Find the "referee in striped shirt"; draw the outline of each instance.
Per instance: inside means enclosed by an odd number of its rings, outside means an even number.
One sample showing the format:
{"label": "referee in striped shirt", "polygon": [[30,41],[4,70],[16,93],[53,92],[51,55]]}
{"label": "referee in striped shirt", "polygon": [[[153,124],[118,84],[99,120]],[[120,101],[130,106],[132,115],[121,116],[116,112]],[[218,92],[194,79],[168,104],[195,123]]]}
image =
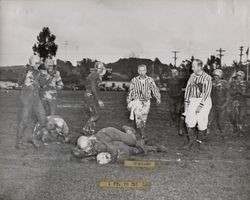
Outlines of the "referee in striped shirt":
{"label": "referee in striped shirt", "polygon": [[127,98],[128,108],[131,109],[134,105],[134,114],[137,128],[138,130],[139,128],[141,137],[147,141],[147,138],[145,132],[145,127],[147,119],[148,114],[150,109],[150,104],[151,104],[150,100],[152,97],[152,93],[155,98],[156,98],[158,104],[162,103],[161,102],[161,95],[159,90],[155,83],[155,81],[150,77],[146,75],[147,71],[147,66],[142,64],[138,66],[138,72],[139,76],[133,78],[130,85],[129,92]]}
{"label": "referee in striped shirt", "polygon": [[[184,115],[186,116],[185,121],[187,126],[189,142],[185,147],[189,148],[196,142],[201,143],[205,138],[207,129],[209,112],[212,106],[211,96],[212,82],[211,78],[208,74],[203,71],[203,64],[201,60],[195,59],[192,64],[193,73],[191,74],[186,87],[184,99],[185,99],[185,111]],[[197,124],[198,134],[194,130]]]}

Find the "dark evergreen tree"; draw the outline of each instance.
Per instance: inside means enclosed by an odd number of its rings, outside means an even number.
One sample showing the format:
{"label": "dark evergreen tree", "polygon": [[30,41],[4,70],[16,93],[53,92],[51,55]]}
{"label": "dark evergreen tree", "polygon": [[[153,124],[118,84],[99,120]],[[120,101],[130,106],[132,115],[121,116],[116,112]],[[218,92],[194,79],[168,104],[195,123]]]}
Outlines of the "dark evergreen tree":
{"label": "dark evergreen tree", "polygon": [[48,27],[44,27],[37,37],[37,41],[32,48],[35,54],[36,52],[43,60],[43,61],[47,58],[51,58],[54,56],[56,56],[57,48],[58,50],[58,45],[56,44],[55,43],[56,36],[52,34]]}

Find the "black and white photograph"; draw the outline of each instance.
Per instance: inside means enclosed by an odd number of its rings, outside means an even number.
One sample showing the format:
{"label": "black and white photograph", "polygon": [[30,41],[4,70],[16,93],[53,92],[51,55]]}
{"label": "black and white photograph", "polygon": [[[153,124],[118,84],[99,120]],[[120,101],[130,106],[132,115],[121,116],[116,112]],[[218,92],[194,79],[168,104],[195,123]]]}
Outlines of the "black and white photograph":
{"label": "black and white photograph", "polygon": [[0,200],[250,200],[250,195],[250,39],[250,0],[0,0]]}

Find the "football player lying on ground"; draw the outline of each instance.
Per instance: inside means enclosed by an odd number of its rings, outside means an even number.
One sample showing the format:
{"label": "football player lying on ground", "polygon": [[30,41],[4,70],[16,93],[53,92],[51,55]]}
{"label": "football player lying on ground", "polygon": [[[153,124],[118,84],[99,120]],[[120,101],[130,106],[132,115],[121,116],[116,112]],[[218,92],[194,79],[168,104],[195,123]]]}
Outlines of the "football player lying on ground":
{"label": "football player lying on ground", "polygon": [[33,132],[33,139],[32,141],[34,146],[38,148],[39,147],[44,144],[45,145],[47,145],[49,143],[54,143],[52,142],[61,143],[65,143],[69,142],[70,139],[69,134],[69,129],[64,119],[57,115],[50,115],[52,116],[47,116],[46,132],[42,132],[41,129],[42,128],[40,124],[38,122],[36,125]]}
{"label": "football player lying on ground", "polygon": [[77,158],[85,160],[86,158],[88,161],[88,158],[95,159],[95,157],[99,155],[99,158],[106,151],[106,156],[111,158],[110,161],[114,162],[123,160],[129,158],[129,156],[146,153],[150,151],[153,152],[167,152],[167,148],[163,145],[155,146],[149,146],[144,144],[144,140],[140,139],[136,139],[136,134],[135,136],[136,131],[131,127],[127,126],[123,126],[122,131],[115,128],[111,127],[104,128],[100,130],[94,135],[89,137],[83,136],[79,137],[77,141],[77,145],[72,151],[72,155]]}

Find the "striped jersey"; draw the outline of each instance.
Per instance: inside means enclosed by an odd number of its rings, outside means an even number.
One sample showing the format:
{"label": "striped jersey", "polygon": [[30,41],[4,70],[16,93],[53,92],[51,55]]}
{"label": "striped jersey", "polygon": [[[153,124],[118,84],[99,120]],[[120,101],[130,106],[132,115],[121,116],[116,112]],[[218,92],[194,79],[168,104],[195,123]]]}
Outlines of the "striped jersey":
{"label": "striped jersey", "polygon": [[206,73],[203,71],[201,75],[198,75],[198,76],[194,73],[191,74],[189,79],[185,90],[185,94],[184,99],[185,97],[185,102],[189,102],[190,98],[202,98],[201,103],[202,105],[207,99],[207,98],[211,96],[212,84],[211,76]]}
{"label": "striped jersey", "polygon": [[131,82],[127,99],[127,102],[129,102],[133,100],[137,100],[146,101],[150,100],[152,97],[151,92],[157,100],[160,100],[161,96],[160,92],[154,81],[151,77],[147,76],[145,77],[147,78],[140,78],[140,76],[136,76],[138,77],[134,77]]}

